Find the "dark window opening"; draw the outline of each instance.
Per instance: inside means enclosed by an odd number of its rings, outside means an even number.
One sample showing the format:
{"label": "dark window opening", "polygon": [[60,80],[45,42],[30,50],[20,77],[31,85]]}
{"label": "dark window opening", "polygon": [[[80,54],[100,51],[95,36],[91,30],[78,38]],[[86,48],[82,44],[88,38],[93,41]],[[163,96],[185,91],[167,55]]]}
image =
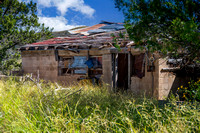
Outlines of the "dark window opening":
{"label": "dark window opening", "polygon": [[89,60],[87,60],[86,64],[88,65],[89,71],[88,73],[90,77],[93,77],[97,75],[102,75],[103,74],[102,69],[102,56],[91,56]]}

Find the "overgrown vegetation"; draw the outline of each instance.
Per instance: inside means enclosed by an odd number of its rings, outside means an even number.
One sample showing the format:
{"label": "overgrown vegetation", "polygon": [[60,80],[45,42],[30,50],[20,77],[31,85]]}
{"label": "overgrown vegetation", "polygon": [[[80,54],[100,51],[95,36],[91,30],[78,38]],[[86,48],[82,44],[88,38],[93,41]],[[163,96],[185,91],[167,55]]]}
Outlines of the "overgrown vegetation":
{"label": "overgrown vegetation", "polygon": [[177,94],[180,100],[195,101],[200,101],[200,78],[198,81],[194,82],[195,81],[188,82],[188,85],[186,86],[180,86],[177,91]]}
{"label": "overgrown vegetation", "polygon": [[87,82],[83,82],[78,85],[63,89],[58,90],[56,85],[52,83],[40,83],[42,90],[38,89],[38,86],[29,81],[18,81],[18,79],[12,79],[8,80],[0,81],[0,132],[200,132],[200,113],[198,103],[185,103],[178,105],[177,104],[175,99],[171,99],[169,103],[160,107],[156,101],[144,98],[136,99],[128,95],[123,94],[113,94],[108,92],[106,86],[99,87],[95,87]]}

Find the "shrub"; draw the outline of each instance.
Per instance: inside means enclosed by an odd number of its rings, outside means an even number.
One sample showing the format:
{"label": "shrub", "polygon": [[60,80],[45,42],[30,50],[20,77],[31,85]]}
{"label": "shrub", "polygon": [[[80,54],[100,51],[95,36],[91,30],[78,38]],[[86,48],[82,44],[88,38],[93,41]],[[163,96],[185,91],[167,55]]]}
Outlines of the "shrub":
{"label": "shrub", "polygon": [[188,85],[186,86],[180,86],[177,91],[178,97],[179,95],[180,100],[194,101],[197,100],[195,101],[200,101],[200,78],[198,81],[194,82],[195,81],[188,82]]}

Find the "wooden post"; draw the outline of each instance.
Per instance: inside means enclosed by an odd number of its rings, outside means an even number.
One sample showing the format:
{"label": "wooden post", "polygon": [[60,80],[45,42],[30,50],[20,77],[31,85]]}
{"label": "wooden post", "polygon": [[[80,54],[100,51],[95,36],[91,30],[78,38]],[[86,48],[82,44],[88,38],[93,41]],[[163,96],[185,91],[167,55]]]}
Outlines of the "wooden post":
{"label": "wooden post", "polygon": [[116,89],[118,86],[118,53],[116,53],[115,56],[115,91],[116,93]]}
{"label": "wooden post", "polygon": [[55,58],[56,61],[59,61],[58,50],[54,50]]}
{"label": "wooden post", "polygon": [[[87,59],[88,61],[90,57],[89,53],[89,49],[87,52]],[[89,77],[89,69],[87,65],[87,75],[86,73],[87,77]]]}
{"label": "wooden post", "polygon": [[128,56],[128,89],[131,89],[131,53],[129,51]]}
{"label": "wooden post", "polygon": [[113,53],[112,56],[112,87],[114,92],[116,92],[118,77],[118,54]]}
{"label": "wooden post", "polygon": [[112,88],[115,93],[115,55],[116,54],[112,53]]}
{"label": "wooden post", "polygon": [[37,71],[37,82],[39,83],[40,76],[39,73],[39,68]]}

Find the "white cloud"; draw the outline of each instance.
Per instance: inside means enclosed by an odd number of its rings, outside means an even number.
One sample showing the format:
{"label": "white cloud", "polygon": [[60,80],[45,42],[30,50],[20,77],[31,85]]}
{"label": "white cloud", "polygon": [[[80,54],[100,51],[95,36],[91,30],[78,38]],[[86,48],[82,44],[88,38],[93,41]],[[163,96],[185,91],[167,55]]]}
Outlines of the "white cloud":
{"label": "white cloud", "polygon": [[52,3],[51,1],[53,0],[37,0],[37,4],[40,5],[44,6],[45,7],[50,7]]}
{"label": "white cloud", "polygon": [[53,32],[54,31],[59,31],[68,30],[72,28],[77,27],[76,25],[70,25],[66,24],[68,23],[67,19],[65,19],[65,18],[61,16],[56,16],[58,17],[39,17],[39,21],[40,23],[44,23],[46,27],[54,28]]}
{"label": "white cloud", "polygon": [[[72,28],[79,26],[77,25],[69,25],[67,19],[64,17],[65,15],[68,11],[70,9],[74,11],[79,12],[86,16],[87,17],[93,17],[95,10],[91,7],[89,5],[85,4],[84,0],[33,0],[33,2],[37,3],[37,7],[39,20],[39,23],[44,23],[46,27],[54,28],[53,32],[54,31],[57,31],[68,30]],[[52,7],[56,7],[56,9],[58,10],[54,11],[59,13],[57,17],[50,17],[44,16],[46,15],[42,13],[42,10],[45,10],[45,8],[50,8]],[[20,0],[18,1],[28,2],[31,0]]]}
{"label": "white cloud", "polygon": [[80,12],[85,15],[89,17],[92,17],[95,11],[95,10],[88,5],[87,6],[84,2],[84,0],[36,0],[38,5],[38,6],[49,7],[56,7],[58,11],[59,11],[62,16],[63,16],[67,13],[68,9],[70,9],[74,11]]}

